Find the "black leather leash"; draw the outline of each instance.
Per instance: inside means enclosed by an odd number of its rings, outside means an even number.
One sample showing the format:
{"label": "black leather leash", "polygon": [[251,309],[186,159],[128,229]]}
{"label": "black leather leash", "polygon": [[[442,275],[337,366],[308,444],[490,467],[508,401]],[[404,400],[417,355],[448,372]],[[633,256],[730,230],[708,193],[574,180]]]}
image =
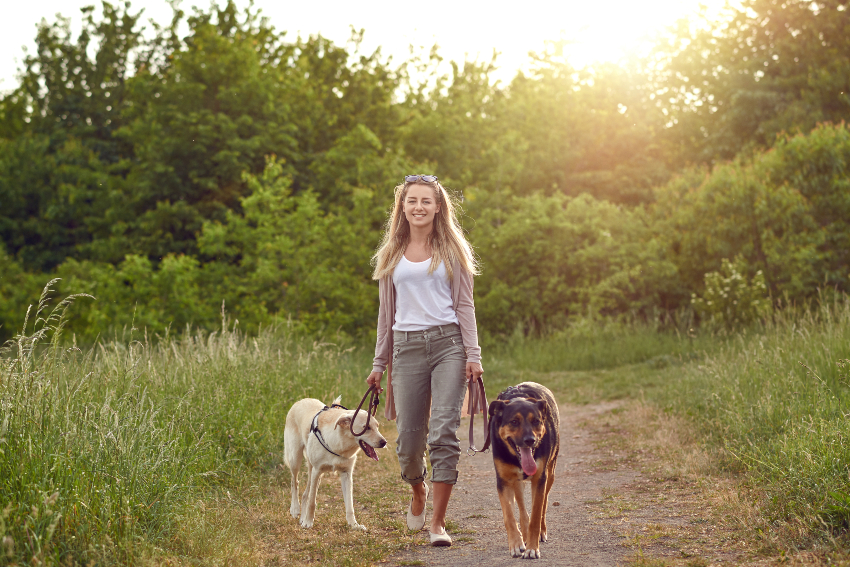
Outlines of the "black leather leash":
{"label": "black leather leash", "polygon": [[[471,456],[480,452],[486,452],[490,445],[490,435],[486,394],[482,376],[468,382],[469,395],[468,412],[470,416],[469,435],[469,448],[466,453]],[[482,449],[477,449],[474,444],[474,430],[473,426],[475,413],[479,410],[482,412],[486,434],[485,442]]]}
{"label": "black leather leash", "polygon": [[[350,432],[356,437],[362,436],[369,428],[369,425],[371,417],[376,414],[380,402],[378,390],[375,385],[371,385],[361,400],[350,423]],[[371,395],[367,412],[367,420],[363,430],[359,433],[354,432],[354,422],[357,415],[363,406],[367,398]]]}

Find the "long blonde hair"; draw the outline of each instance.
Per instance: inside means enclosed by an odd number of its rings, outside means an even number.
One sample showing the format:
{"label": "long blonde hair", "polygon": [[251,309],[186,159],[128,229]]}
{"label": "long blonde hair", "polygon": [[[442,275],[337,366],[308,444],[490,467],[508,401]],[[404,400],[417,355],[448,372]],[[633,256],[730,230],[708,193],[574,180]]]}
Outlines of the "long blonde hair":
{"label": "long blonde hair", "polygon": [[429,274],[439,267],[440,262],[445,261],[448,279],[453,277],[453,267],[459,267],[476,276],[480,271],[472,249],[465,237],[457,217],[457,208],[454,199],[438,181],[430,182],[420,180],[412,183],[404,183],[395,187],[394,206],[386,225],[382,241],[372,259],[372,263],[375,267],[372,278],[376,280],[391,275],[402,257],[410,239],[410,228],[403,209],[405,200],[409,187],[416,184],[427,185],[433,189],[439,210],[435,215],[433,227],[428,237],[428,243],[431,249],[432,256],[429,268]]}

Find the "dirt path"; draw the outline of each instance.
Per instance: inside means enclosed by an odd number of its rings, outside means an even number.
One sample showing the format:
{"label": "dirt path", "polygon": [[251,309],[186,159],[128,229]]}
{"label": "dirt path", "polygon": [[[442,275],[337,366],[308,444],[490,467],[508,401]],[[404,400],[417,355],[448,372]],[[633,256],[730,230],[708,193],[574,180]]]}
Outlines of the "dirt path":
{"label": "dirt path", "polygon": [[[542,558],[531,565],[607,566],[630,565],[676,565],[699,566],[746,563],[751,553],[734,532],[722,527],[714,502],[706,501],[706,492],[687,479],[665,472],[651,453],[635,447],[632,435],[614,415],[622,409],[615,403],[561,407],[561,444],[556,480],[552,489],[548,514],[549,541],[541,546]],[[454,491],[449,512],[449,530],[456,544],[449,548],[434,548],[428,545],[427,529],[417,535],[413,546],[383,564],[467,567],[494,567],[523,564],[527,561],[510,557],[500,507],[496,493],[492,458],[488,454],[461,458],[459,482]],[[468,432],[468,423],[465,419],[460,431]],[[526,486],[526,502],[531,503]]]}
{"label": "dirt path", "polygon": [[[550,540],[541,546],[542,559],[533,564],[542,565],[616,566],[630,550],[621,544],[624,538],[603,521],[591,503],[602,501],[609,492],[635,482],[641,474],[628,468],[612,467],[599,468],[596,464],[605,457],[596,446],[591,433],[581,428],[580,424],[610,411],[615,404],[600,404],[589,406],[566,406],[561,408],[561,446],[556,479],[552,489],[547,519]],[[492,458],[487,454],[461,458],[459,482],[453,494],[449,514],[455,545],[449,548],[433,548],[427,545],[427,531],[423,531],[415,547],[391,559],[389,563],[394,565],[463,566],[480,565],[490,567],[517,564],[520,560],[509,557],[503,521],[495,486]],[[461,431],[469,430],[465,419]],[[526,502],[531,502],[527,487]]]}

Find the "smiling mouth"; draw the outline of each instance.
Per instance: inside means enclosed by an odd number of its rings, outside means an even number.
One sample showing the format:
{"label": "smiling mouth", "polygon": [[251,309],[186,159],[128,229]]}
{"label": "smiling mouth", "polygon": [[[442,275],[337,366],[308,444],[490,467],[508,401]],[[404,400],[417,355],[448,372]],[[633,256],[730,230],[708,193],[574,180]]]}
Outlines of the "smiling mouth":
{"label": "smiling mouth", "polygon": [[379,461],[379,458],[374,448],[368,444],[361,440],[359,440],[359,444],[364,453],[370,458],[376,461]]}

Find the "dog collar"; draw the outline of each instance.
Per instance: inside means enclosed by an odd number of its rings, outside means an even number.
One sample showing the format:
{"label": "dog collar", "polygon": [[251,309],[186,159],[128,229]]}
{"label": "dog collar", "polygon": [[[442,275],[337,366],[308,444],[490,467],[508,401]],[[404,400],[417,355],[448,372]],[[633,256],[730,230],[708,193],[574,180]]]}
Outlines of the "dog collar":
{"label": "dog collar", "polygon": [[330,449],[324,439],[318,427],[318,418],[320,414],[332,408],[339,408],[347,410],[349,408],[346,408],[340,404],[332,404],[332,406],[324,406],[314,417],[311,423],[310,432],[314,434],[322,446],[330,453],[341,458],[341,456]]}

